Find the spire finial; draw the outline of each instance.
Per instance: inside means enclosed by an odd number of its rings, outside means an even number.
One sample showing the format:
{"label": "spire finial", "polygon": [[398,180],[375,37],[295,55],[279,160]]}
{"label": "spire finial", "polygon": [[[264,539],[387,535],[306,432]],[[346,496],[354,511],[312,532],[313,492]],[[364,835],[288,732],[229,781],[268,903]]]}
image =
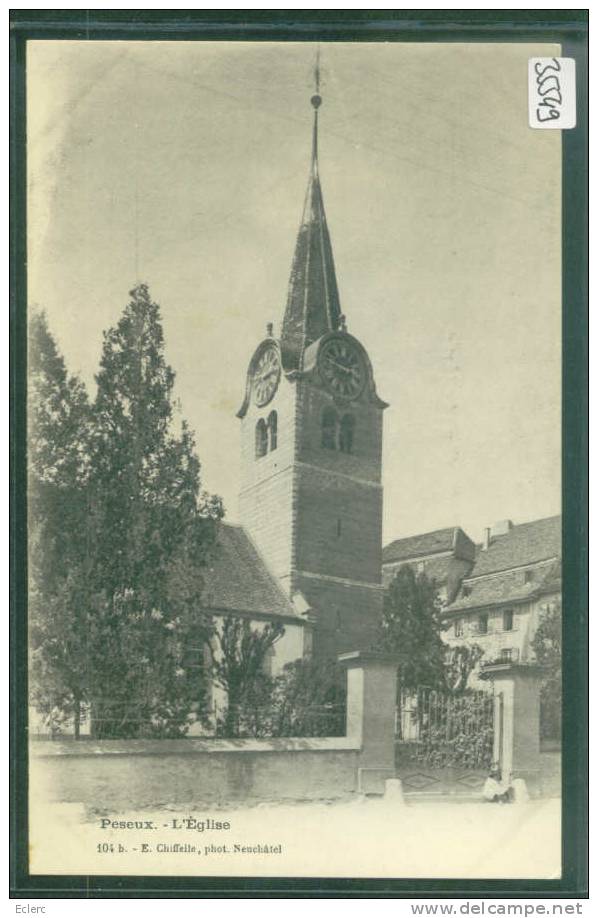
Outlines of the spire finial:
{"label": "spire finial", "polygon": [[319,93],[320,85],[320,47],[318,44],[316,55],[316,59],[314,71],[314,76],[316,92],[311,98],[311,103],[314,109],[313,141],[312,148],[312,169],[314,174],[317,174],[318,144],[318,109],[322,102],[322,98]]}
{"label": "spire finial", "polygon": [[318,43],[314,71],[315,93],[311,98],[311,103],[317,114],[317,110],[322,102],[322,98],[320,94],[320,47]]}

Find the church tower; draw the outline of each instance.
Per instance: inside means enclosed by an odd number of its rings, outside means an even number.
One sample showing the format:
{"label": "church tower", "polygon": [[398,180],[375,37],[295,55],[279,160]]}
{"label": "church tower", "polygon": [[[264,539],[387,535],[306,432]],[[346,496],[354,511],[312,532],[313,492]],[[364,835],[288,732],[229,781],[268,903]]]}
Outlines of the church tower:
{"label": "church tower", "polygon": [[316,67],[316,93],[311,100],[314,112],[311,166],[303,214],[297,238],[280,338],[274,338],[271,324],[249,363],[244,401],[237,415],[241,419],[242,477],[240,499],[241,522],[258,547],[270,569],[299,608],[309,609],[314,622],[313,654],[329,654],[369,647],[381,614],[382,485],[381,476],[383,402],[376,394],[372,365],[364,345],[349,333],[342,313],[318,170],[318,145],[319,73]]}

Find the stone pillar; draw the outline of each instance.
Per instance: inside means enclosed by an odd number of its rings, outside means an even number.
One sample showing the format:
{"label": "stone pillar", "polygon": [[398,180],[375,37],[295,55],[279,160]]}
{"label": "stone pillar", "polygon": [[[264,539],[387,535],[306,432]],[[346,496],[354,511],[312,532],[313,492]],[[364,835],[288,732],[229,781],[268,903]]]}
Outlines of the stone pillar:
{"label": "stone pillar", "polygon": [[397,661],[395,656],[372,652],[356,651],[339,655],[338,660],[347,670],[347,736],[356,740],[361,746],[358,774],[358,791],[365,793],[384,793],[386,780],[395,776],[395,723],[397,680]]}
{"label": "stone pillar", "polygon": [[523,780],[528,790],[533,793],[539,792],[541,773],[540,744],[540,690],[542,671],[540,667],[532,663],[497,663],[484,666],[480,678],[492,680],[495,702],[494,733],[494,757],[501,767],[504,779],[511,782]]}

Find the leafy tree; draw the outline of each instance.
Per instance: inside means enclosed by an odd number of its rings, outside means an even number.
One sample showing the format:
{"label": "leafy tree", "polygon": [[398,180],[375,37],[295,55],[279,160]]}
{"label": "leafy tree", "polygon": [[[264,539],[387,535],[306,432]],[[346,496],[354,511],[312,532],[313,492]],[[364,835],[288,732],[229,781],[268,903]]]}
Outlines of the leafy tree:
{"label": "leafy tree", "polygon": [[55,729],[67,719],[73,718],[75,733],[78,737],[85,691],[85,656],[87,631],[86,602],[88,585],[85,553],[86,535],[86,491],[89,475],[89,447],[90,421],[88,400],[84,386],[76,376],[68,376],[63,358],[49,329],[45,313],[33,312],[29,325],[28,434],[28,464],[30,570],[29,611],[32,702]]}
{"label": "leafy tree", "polygon": [[345,673],[334,660],[311,658],[305,658],[288,663],[276,681],[274,693],[274,714],[272,726],[272,734],[278,736],[326,736],[345,735],[345,718],[344,709],[346,701]]}
{"label": "leafy tree", "polygon": [[178,735],[186,730],[192,713],[202,713],[206,687],[200,676],[202,666],[194,665],[191,676],[186,661],[200,652],[212,629],[201,609],[201,571],[215,536],[215,523],[223,514],[220,499],[200,494],[200,471],[193,435],[183,420],[176,429],[173,397],[174,373],[166,363],[159,307],[151,300],[147,286],[143,283],[130,292],[131,299],[116,326],[105,332],[92,417],[93,425],[88,515],[93,538],[90,577],[94,592],[94,613],[89,636],[88,677],[94,732],[98,736]]}
{"label": "leafy tree", "polygon": [[469,677],[483,656],[484,652],[482,648],[476,644],[467,645],[445,646],[445,676],[448,688],[454,693],[467,691]]}
{"label": "leafy tree", "polygon": [[546,738],[560,739],[562,720],[562,613],[560,601],[550,605],[540,620],[532,642],[532,649],[536,659],[545,669],[545,675],[542,682],[540,700],[540,721],[541,735]]}
{"label": "leafy tree", "polygon": [[213,642],[209,645],[212,662],[212,675],[214,682],[226,692],[226,708],[218,726],[219,732],[226,736],[235,737],[247,731],[255,735],[269,731],[270,727],[260,722],[259,715],[263,708],[271,706],[274,686],[273,680],[265,671],[265,664],[272,647],[284,635],[284,627],[278,622],[268,622],[260,629],[254,629],[248,619],[228,615],[214,631]]}
{"label": "leafy tree", "polygon": [[445,647],[440,636],[441,629],[439,604],[435,584],[424,573],[416,574],[410,565],[403,565],[389,585],[385,595],[382,622],[376,649],[395,654],[398,662],[398,691],[411,691],[422,685],[440,689],[445,687]]}

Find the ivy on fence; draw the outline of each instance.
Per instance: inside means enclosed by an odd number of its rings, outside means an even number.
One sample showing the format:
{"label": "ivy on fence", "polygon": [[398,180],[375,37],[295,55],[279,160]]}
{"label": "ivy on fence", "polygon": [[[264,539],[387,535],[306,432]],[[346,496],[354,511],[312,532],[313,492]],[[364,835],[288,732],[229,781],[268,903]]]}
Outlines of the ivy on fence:
{"label": "ivy on fence", "polygon": [[488,768],[492,762],[493,740],[493,698],[484,692],[467,691],[454,696],[420,687],[416,692],[403,695],[398,711],[398,740],[406,756],[429,767],[459,766],[469,768]]}

